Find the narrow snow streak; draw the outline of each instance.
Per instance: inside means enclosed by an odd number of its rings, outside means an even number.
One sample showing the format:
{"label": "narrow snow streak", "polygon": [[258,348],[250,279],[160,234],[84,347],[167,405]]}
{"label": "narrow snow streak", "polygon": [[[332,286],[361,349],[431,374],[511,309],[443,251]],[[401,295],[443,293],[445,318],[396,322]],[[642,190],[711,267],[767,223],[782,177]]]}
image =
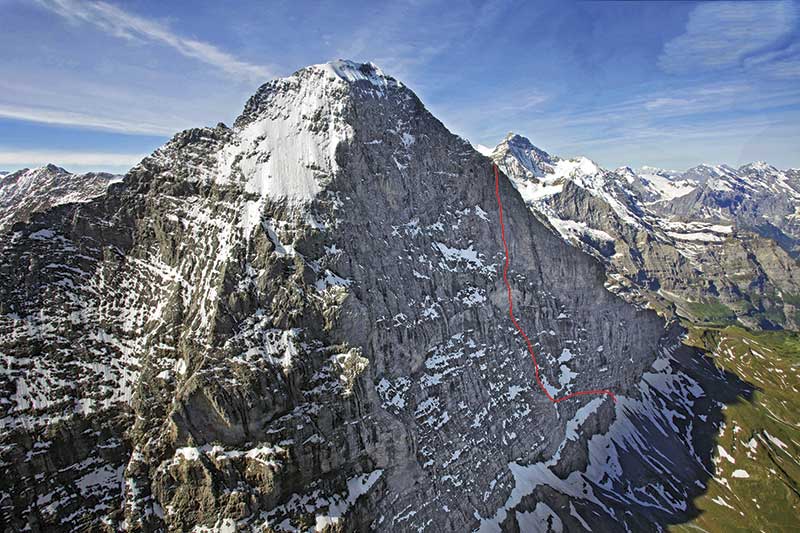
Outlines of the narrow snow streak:
{"label": "narrow snow streak", "polygon": [[569,399],[575,397],[585,395],[609,395],[616,404],[616,397],[612,391],[604,389],[580,391],[572,393],[557,399],[552,396],[545,387],[539,376],[539,365],[530,340],[521,327],[514,316],[513,307],[512,292],[507,275],[510,264],[510,258],[507,244],[505,236],[505,231],[503,219],[503,210],[499,188],[499,173],[497,165],[493,165],[495,177],[495,191],[498,204],[500,228],[501,228],[501,237],[505,255],[505,260],[503,270],[503,279],[508,293],[509,311],[509,315],[513,324],[525,341],[535,368],[535,377],[539,387],[550,401],[555,404]]}

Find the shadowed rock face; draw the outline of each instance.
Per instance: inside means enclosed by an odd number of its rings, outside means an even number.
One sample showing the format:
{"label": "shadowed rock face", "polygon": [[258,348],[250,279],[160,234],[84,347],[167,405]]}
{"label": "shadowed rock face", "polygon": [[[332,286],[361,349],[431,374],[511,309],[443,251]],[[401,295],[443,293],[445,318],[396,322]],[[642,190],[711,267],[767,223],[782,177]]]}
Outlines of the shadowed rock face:
{"label": "shadowed rock face", "polygon": [[[7,528],[52,531],[82,527],[88,530],[186,531],[197,525],[273,531],[327,527],[336,531],[514,529],[540,504],[532,500],[536,487],[551,487],[536,500],[568,524],[578,523],[558,502],[612,509],[596,521],[608,528],[648,523],[647,505],[623,498],[626,514],[607,496],[590,499],[586,494],[606,483],[596,470],[585,475],[588,436],[612,431],[614,421],[635,412],[653,424],[666,424],[671,402],[691,408],[691,383],[662,399],[641,378],[658,356],[665,376],[677,348],[679,331],[605,291],[603,270],[596,260],[569,245],[536,218],[504,175],[500,184],[511,263],[510,277],[517,318],[536,345],[543,379],[557,397],[577,390],[611,388],[621,399],[616,408],[607,397],[585,397],[552,405],[534,385],[534,365],[508,319],[508,303],[499,273],[503,258],[491,163],[432,117],[412,92],[371,65],[337,62],[308,68],[259,88],[231,130],[223,125],[182,132],[132,170],[104,196],[90,202],[57,207],[20,226],[0,244],[0,349],[7,362],[2,376],[0,509]],[[646,454],[631,454],[631,479],[649,479]],[[552,479],[553,473],[578,475],[586,487],[568,489]],[[652,497],[672,502],[692,495],[678,489]],[[665,504],[664,522],[685,512]],[[690,478],[703,464],[686,463],[682,476]]]}

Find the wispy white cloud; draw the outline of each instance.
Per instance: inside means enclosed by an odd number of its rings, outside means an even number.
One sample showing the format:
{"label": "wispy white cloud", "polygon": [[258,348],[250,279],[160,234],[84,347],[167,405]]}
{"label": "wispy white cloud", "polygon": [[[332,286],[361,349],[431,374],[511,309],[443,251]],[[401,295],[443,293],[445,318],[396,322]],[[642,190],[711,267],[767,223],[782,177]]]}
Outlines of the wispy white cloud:
{"label": "wispy white cloud", "polygon": [[0,103],[0,118],[19,120],[40,123],[133,134],[166,135],[171,135],[175,133],[176,129],[167,125],[143,122],[139,120],[134,121],[112,117],[98,116],[80,112],[39,107],[32,107],[6,104]]}
{"label": "wispy white cloud", "polygon": [[685,33],[667,42],[658,60],[659,67],[668,73],[679,74],[710,71],[739,66],[743,67],[764,62],[759,59],[786,46],[783,42],[793,31],[798,18],[797,4],[790,0],[777,1],[725,2],[708,2],[699,4],[689,15]]}
{"label": "wispy white cloud", "polygon": [[685,106],[691,103],[690,101],[684,98],[662,97],[658,97],[660,98],[655,98],[644,103],[644,107],[648,110],[652,110],[666,107],[681,106]]}
{"label": "wispy white cloud", "polygon": [[537,89],[523,89],[525,90],[511,91],[501,95],[489,106],[491,114],[506,112],[516,112],[527,111],[540,108],[542,104],[548,101],[551,96]]}
{"label": "wispy white cloud", "polygon": [[444,74],[448,62],[442,58],[463,47],[477,37],[484,34],[513,8],[514,0],[486,0],[479,2],[445,2],[426,0],[413,0],[382,3],[381,8],[372,12],[354,31],[339,35],[334,56],[355,59],[372,60],[387,72],[420,91],[435,87]]}
{"label": "wispy white cloud", "polygon": [[625,164],[636,166],[643,164],[684,168],[709,160],[734,164],[762,158],[783,166],[797,165],[792,150],[786,148],[796,138],[798,113],[783,110],[800,105],[800,94],[792,88],[763,92],[760,86],[740,82],[736,83],[716,83],[670,90],[650,91],[641,87],[638,95],[589,109],[582,107],[557,111],[537,110],[532,113],[509,114],[495,121],[476,121],[473,115],[461,115],[480,135],[472,139],[493,146],[509,129],[525,135],[542,148],[562,156],[586,155],[611,168]]}
{"label": "wispy white cloud", "polygon": [[[714,83],[693,87],[683,87],[678,90],[667,90],[650,93],[644,91],[639,95],[592,109],[581,109],[559,113],[547,114],[549,123],[571,127],[604,126],[604,131],[619,124],[626,127],[632,123],[660,124],[665,121],[680,118],[685,122],[709,120],[709,115],[718,114],[737,116],[743,113],[767,114],[781,107],[800,105],[800,94],[793,88],[783,88],[764,91],[758,86],[747,83],[725,84]],[[596,132],[597,128],[590,128],[586,132]]]}
{"label": "wispy white cloud", "polygon": [[121,167],[129,168],[136,164],[144,158],[145,154],[64,151],[52,150],[20,150],[13,148],[0,148],[0,164],[10,170],[14,170],[18,168],[40,166],[50,163],[62,166],[75,166],[97,168]]}
{"label": "wispy white cloud", "polygon": [[556,153],[575,155],[580,154],[595,158],[602,164],[611,168],[623,165],[639,166],[650,165],[666,168],[687,168],[702,163],[739,165],[757,160],[766,160],[780,168],[797,167],[793,147],[797,134],[796,121],[798,117],[794,115],[783,120],[767,117],[738,117],[720,118],[693,125],[681,124],[655,127],[651,125],[630,124],[623,129],[604,136],[565,139],[558,143]]}
{"label": "wispy white cloud", "polygon": [[[776,107],[800,103],[800,94],[793,90],[773,91],[765,94],[746,82],[731,83],[715,83],[669,90],[652,91],[642,86],[635,96],[595,105],[591,107],[563,105],[564,96],[549,96],[533,90],[530,102],[541,100],[537,105],[516,106],[516,100],[525,93],[513,92],[480,106],[465,106],[449,107],[442,110],[444,115],[463,130],[479,133],[474,140],[492,145],[510,129],[526,130],[525,123],[534,125],[538,139],[570,137],[574,141],[591,141],[596,138],[607,139],[612,132],[630,131],[633,124],[648,125],[656,132],[666,121],[673,122],[680,116],[680,122],[698,121],[712,113],[739,111],[766,111]],[[552,106],[550,100],[556,101]]]}
{"label": "wispy white cloud", "polygon": [[165,24],[129,13],[113,5],[104,2],[71,0],[39,0],[40,4],[68,20],[92,24],[108,34],[124,39],[154,42],[168,46],[185,56],[202,62],[233,76],[245,80],[264,80],[273,77],[273,69],[267,66],[250,63],[239,59],[210,43],[182,36],[175,32]]}
{"label": "wispy white cloud", "polygon": [[774,78],[791,79],[795,79],[800,78],[800,42],[794,42],[790,46],[754,57],[748,59],[745,63],[759,72]]}

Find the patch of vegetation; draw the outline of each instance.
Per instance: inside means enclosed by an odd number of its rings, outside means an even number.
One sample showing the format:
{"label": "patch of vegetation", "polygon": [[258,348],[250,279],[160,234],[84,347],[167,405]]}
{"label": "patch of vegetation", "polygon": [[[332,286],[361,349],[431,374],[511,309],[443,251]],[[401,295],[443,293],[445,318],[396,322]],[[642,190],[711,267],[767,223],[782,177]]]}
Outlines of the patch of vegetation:
{"label": "patch of vegetation", "polygon": [[800,307],[800,294],[796,294],[785,292],[783,292],[781,296],[783,301],[796,307]]}
{"label": "patch of vegetation", "polygon": [[788,532],[798,530],[800,511],[800,334],[784,331],[753,332],[740,327],[710,327],[687,323],[689,335],[685,343],[702,348],[712,353],[716,364],[756,387],[752,400],[728,405],[724,408],[725,425],[720,428],[715,456],[714,477],[708,483],[707,490],[693,502],[702,513],[690,522],[670,527],[670,531],[690,532],[705,531],[710,533],[740,531]]}
{"label": "patch of vegetation", "polygon": [[717,300],[711,299],[705,301],[701,302],[687,302],[678,307],[690,316],[686,317],[695,323],[711,325],[726,325],[736,323],[736,313],[728,307]]}

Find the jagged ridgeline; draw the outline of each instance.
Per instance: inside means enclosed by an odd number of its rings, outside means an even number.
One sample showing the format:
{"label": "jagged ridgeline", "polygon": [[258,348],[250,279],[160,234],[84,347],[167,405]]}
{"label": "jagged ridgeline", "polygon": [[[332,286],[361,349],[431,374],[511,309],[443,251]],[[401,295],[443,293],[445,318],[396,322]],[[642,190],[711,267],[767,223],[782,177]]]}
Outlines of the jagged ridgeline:
{"label": "jagged ridgeline", "polygon": [[606,291],[601,264],[564,241],[537,218],[504,175],[501,182],[516,315],[536,345],[544,384],[556,395],[598,388],[614,390],[620,401],[588,396],[554,405],[535,387],[533,362],[508,319],[508,301],[499,271],[503,258],[491,162],[445,128],[408,88],[372,65],[339,61],[309,67],[260,87],[233,126],[185,130],[140,163],[104,195],[87,203],[60,205],[15,226],[0,241],[0,352],[2,356],[0,518],[6,531],[233,531],[482,531],[525,530],[543,521],[571,532],[591,522],[593,531],[648,530],[692,514],[691,500],[709,457],[694,446],[700,416],[713,422],[722,404],[704,399],[703,380],[721,379],[679,345],[678,330]]}

